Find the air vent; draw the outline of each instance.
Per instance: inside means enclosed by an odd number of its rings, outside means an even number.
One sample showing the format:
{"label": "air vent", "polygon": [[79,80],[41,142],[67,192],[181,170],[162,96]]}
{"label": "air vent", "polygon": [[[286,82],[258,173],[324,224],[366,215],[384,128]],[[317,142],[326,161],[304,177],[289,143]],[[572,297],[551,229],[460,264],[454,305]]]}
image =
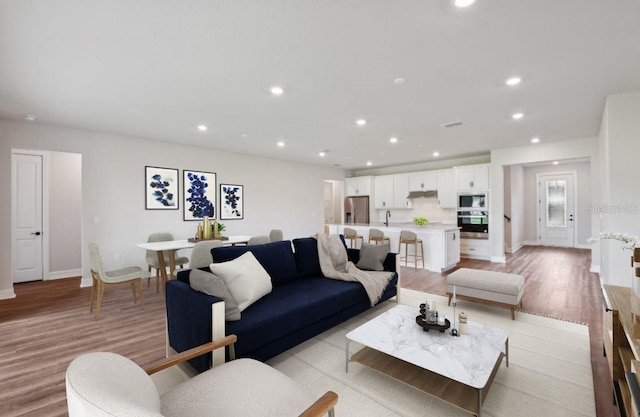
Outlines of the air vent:
{"label": "air vent", "polygon": [[447,128],[451,128],[460,126],[464,124],[464,122],[460,121],[457,121],[448,123],[442,125],[442,127]]}

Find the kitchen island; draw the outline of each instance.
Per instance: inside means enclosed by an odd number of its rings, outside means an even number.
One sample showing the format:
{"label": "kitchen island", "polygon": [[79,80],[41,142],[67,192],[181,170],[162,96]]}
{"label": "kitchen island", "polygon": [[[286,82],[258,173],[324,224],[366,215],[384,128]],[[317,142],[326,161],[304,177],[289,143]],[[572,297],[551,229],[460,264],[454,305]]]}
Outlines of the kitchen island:
{"label": "kitchen island", "polygon": [[[381,223],[373,223],[369,224],[328,224],[330,234],[343,234],[344,228],[349,227],[357,231],[367,243],[370,228],[376,228],[383,231],[385,235],[390,238],[391,252],[398,252],[400,232],[404,230],[414,231],[423,242],[424,248],[424,268],[436,272],[442,272],[455,267],[460,260],[460,231],[457,225],[451,224],[429,223],[423,226],[418,226],[412,223],[390,223],[388,227]],[[422,267],[422,263],[418,263],[418,267]],[[413,249],[409,248],[411,255]],[[405,256],[404,251],[400,255]]]}

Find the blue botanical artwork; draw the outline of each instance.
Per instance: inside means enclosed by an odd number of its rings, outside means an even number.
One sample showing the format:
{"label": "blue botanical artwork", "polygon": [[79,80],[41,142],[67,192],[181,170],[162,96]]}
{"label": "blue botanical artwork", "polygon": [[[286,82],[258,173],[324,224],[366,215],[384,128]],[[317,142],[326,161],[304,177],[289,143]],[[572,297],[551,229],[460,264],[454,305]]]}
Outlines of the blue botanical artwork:
{"label": "blue botanical artwork", "polygon": [[243,208],[243,186],[241,185],[221,184],[220,188],[221,208],[221,214],[220,218],[223,220],[243,219],[244,215]]}
{"label": "blue botanical artwork", "polygon": [[184,220],[200,220],[206,217],[212,218],[216,218],[215,207],[216,174],[215,173],[184,170]]}
{"label": "blue botanical artwork", "polygon": [[148,166],[145,169],[145,185],[146,209],[167,209],[178,210],[178,169],[173,169]]}

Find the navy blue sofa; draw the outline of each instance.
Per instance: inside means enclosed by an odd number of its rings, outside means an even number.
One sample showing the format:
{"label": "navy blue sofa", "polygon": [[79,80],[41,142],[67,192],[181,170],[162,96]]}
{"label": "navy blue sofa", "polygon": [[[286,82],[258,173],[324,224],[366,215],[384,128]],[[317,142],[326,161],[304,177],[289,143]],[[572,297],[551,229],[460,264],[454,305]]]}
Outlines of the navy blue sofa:
{"label": "navy blue sofa", "polygon": [[[176,280],[167,281],[166,296],[168,343],[173,350],[181,352],[212,340],[212,328],[224,325],[224,335],[235,334],[238,338],[235,347],[236,357],[248,357],[265,361],[372,307],[362,284],[325,278],[320,269],[316,240],[312,238],[302,238],[291,241],[272,242],[264,245],[218,247],[211,250],[216,263],[234,259],[250,250],[272,278],[273,290],[243,311],[239,321],[224,321],[224,312],[212,318],[212,305],[223,300],[192,289],[189,284],[189,270],[179,271]],[[398,255],[389,253],[384,263],[384,270],[395,272],[378,303],[385,301],[397,295],[398,273],[396,268]],[[199,373],[210,368],[211,355],[204,355],[189,362]],[[357,264],[359,257],[359,250],[347,249],[349,259]]]}

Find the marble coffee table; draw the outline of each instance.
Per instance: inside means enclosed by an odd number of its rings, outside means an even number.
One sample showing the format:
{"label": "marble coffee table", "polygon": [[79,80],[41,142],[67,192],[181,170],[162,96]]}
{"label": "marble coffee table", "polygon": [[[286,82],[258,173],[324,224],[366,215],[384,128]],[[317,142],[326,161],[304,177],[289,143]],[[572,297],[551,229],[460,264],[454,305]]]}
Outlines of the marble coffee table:
{"label": "marble coffee table", "polygon": [[[467,322],[468,334],[457,337],[451,336],[448,330],[443,333],[433,330],[426,332],[415,323],[415,317],[419,314],[418,309],[402,305],[398,305],[346,334],[346,372],[349,372],[349,361],[355,361],[478,416],[482,417],[482,405],[503,358],[506,357],[506,366],[508,366],[508,334],[506,330],[471,321]],[[349,346],[350,342],[357,342],[365,347],[350,357]]]}

